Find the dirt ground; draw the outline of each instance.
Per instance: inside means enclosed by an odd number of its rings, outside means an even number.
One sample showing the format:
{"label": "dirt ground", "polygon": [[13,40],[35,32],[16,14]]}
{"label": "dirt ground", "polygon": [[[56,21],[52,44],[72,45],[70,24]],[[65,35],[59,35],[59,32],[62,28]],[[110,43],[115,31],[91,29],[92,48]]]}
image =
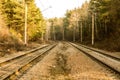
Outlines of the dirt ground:
{"label": "dirt ground", "polygon": [[63,43],[60,42],[54,49],[49,52],[49,53],[43,60],[39,62],[34,66],[19,79],[20,80],[120,80],[116,74],[112,73],[109,69],[104,67],[98,63],[94,61],[78,50],[74,48],[70,45],[67,45],[69,44],[63,42]]}

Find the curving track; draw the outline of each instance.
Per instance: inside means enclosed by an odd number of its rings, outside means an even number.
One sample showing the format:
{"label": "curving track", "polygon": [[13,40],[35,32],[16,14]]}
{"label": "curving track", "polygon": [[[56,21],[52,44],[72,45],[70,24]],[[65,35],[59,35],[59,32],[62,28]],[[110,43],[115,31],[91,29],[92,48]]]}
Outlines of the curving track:
{"label": "curving track", "polygon": [[37,48],[26,52],[20,55],[11,57],[1,61],[0,64],[0,80],[14,80],[21,75],[27,70],[38,62],[43,59],[43,57],[47,55],[48,54],[47,52],[55,47],[57,44],[52,44],[54,45],[47,45],[40,47]]}

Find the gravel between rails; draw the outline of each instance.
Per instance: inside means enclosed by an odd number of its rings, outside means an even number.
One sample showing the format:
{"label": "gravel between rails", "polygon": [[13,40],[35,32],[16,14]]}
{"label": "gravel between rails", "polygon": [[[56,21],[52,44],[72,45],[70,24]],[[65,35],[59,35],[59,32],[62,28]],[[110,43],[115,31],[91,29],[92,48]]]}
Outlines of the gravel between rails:
{"label": "gravel between rails", "polygon": [[70,76],[73,77],[73,80],[120,80],[120,78],[118,78],[118,76],[113,73],[107,68],[106,68],[102,65],[101,65],[95,61],[94,61],[90,58],[86,56],[83,52],[81,52],[75,48],[69,47],[68,51],[65,52],[68,54],[65,54],[69,56],[68,61],[68,66],[72,67],[71,68],[71,72]]}
{"label": "gravel between rails", "polygon": [[[107,68],[102,65],[101,65],[95,61],[94,61],[90,58],[88,57],[82,52],[75,48],[70,45],[69,45],[66,43],[62,43],[60,42],[58,46],[56,46],[53,50],[52,49],[46,57],[44,57],[44,59],[38,63],[33,67],[18,80],[120,80],[120,78],[118,78],[118,76],[113,73]],[[70,68],[70,73],[67,75],[61,75],[63,74],[52,76],[50,73],[50,69],[51,67],[55,67],[54,65],[56,62],[55,58],[57,53],[61,53],[66,56],[67,56],[67,67]]]}
{"label": "gravel between rails", "polygon": [[51,50],[47,56],[45,56],[43,60],[38,63],[34,66],[33,67],[33,68],[22,76],[19,80],[48,80],[46,79],[50,76],[50,72],[49,71],[50,67],[54,67],[55,61],[56,63],[55,59],[56,53],[60,52],[61,50],[60,51],[59,46],[63,45],[61,43],[57,45],[54,49],[55,50]]}

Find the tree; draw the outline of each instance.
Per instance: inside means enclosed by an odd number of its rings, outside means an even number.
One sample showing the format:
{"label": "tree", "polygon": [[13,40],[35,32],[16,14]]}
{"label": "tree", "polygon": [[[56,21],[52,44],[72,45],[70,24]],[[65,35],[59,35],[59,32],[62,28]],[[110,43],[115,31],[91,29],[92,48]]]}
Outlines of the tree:
{"label": "tree", "polygon": [[24,17],[25,11],[24,13],[25,9],[25,4],[24,6],[25,2],[28,6],[28,11],[26,17],[29,17],[26,20],[27,20],[26,22],[28,29],[25,30],[29,31],[25,34],[28,34],[28,40],[36,40],[41,37],[42,37],[42,33],[43,35],[45,31],[45,27],[46,25],[45,20],[44,20],[40,10],[37,8],[34,2],[34,0],[2,0],[1,3],[0,7],[1,5],[2,15],[3,15],[6,22],[6,24],[11,32],[12,34],[21,39],[23,39],[24,33],[23,35],[24,29],[23,25],[24,26],[25,24],[24,23],[25,21],[25,15]]}

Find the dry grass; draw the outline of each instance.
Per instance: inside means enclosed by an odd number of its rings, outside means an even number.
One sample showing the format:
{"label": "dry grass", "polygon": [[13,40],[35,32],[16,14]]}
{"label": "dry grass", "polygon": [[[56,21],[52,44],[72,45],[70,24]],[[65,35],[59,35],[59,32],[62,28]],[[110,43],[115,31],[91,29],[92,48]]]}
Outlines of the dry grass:
{"label": "dry grass", "polygon": [[21,40],[17,38],[17,35],[16,37],[12,35],[10,31],[5,24],[4,18],[2,16],[0,12],[0,56],[4,56],[6,54],[13,53],[17,51],[22,50],[21,47],[22,46],[22,42],[20,41]]}

